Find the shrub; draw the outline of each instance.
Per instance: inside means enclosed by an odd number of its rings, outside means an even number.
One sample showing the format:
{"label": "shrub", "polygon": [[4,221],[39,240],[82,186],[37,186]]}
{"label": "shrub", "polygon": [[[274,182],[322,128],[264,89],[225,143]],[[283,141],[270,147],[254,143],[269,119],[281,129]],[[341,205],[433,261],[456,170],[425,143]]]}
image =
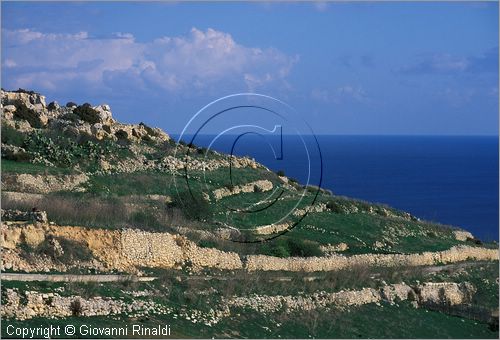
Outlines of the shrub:
{"label": "shrub", "polygon": [[79,316],[81,315],[83,311],[83,307],[80,299],[78,298],[74,300],[73,300],[70,305],[70,309],[72,313],[73,316]]}
{"label": "shrub", "polygon": [[310,241],[299,239],[289,239],[288,244],[291,256],[309,257],[318,256],[322,256],[323,254],[319,248],[318,244]]}
{"label": "shrub", "polygon": [[197,149],[197,153],[200,154],[204,154],[206,153],[208,149],[205,147],[201,147]]}
{"label": "shrub", "polygon": [[214,241],[210,240],[207,240],[203,239],[198,242],[198,246],[204,248],[216,248],[217,246],[217,245]]}
{"label": "shrub", "polygon": [[100,116],[98,111],[94,110],[92,107],[89,103],[86,103],[74,109],[73,113],[80,117],[80,119],[91,124],[93,124],[101,122]]}
{"label": "shrub", "polygon": [[14,101],[14,105],[16,109],[14,113],[14,117],[28,121],[32,127],[37,128],[41,128],[42,126],[39,115],[37,112],[32,109],[27,107],[25,104],[18,100]]}
{"label": "shrub", "polygon": [[333,212],[339,214],[343,213],[343,211],[342,207],[338,202],[331,200],[332,201],[328,201],[326,205],[327,209],[328,209]]}
{"label": "shrub", "polygon": [[[93,256],[91,251],[87,246],[80,242],[69,239],[62,237],[47,237],[43,242],[38,245],[34,252],[39,254],[43,254],[50,257],[54,260],[66,264],[70,264],[76,261],[88,261],[92,260]],[[54,245],[56,241],[59,244],[62,250],[61,254],[56,250]]]}
{"label": "shrub", "polygon": [[298,239],[294,239],[290,238],[280,237],[270,242],[265,244],[262,250],[262,253],[272,256],[281,257],[283,258],[292,256],[299,257],[303,257],[322,256],[323,254],[319,248],[318,244],[314,242]]}
{"label": "shrub", "polygon": [[206,201],[200,197],[193,197],[190,191],[185,191],[179,193],[175,196],[173,202],[169,204],[171,207],[180,208],[185,217],[195,220],[201,221],[205,221],[212,216],[212,210],[210,204]]}
{"label": "shrub", "polygon": [[1,142],[4,144],[8,144],[18,146],[20,147],[23,146],[25,139],[25,135],[14,128],[8,125],[2,124],[1,133]]}
{"label": "shrub", "polygon": [[52,101],[54,102],[49,103],[47,107],[49,109],[47,110],[53,111],[57,109],[58,108],[58,104],[57,106],[56,102]]}
{"label": "shrub", "polygon": [[254,191],[255,193],[259,193],[263,191],[262,190],[260,186],[256,185],[254,185]]}
{"label": "shrub", "polygon": [[154,214],[148,211],[140,210],[142,211],[137,211],[133,213],[132,214],[130,218],[130,219],[133,224],[138,224],[144,226],[155,226],[159,224],[159,223]]}
{"label": "shrub", "polygon": [[81,118],[77,115],[71,112],[69,112],[62,116],[61,115],[61,119],[70,121],[75,123],[79,121],[80,119]]}
{"label": "shrub", "polygon": [[52,135],[47,133],[37,132],[28,136],[25,141],[25,148],[35,156],[46,160],[56,165],[63,167],[69,167],[76,164],[91,166],[95,166],[99,160],[101,156],[109,155],[116,150],[114,144],[108,141],[98,143],[90,140],[77,143],[70,139],[59,135]]}
{"label": "shrub", "polygon": [[119,130],[115,132],[115,136],[120,140],[126,140],[128,137],[128,133],[124,130]]}
{"label": "shrub", "polygon": [[281,177],[285,176],[285,172],[282,170],[278,170],[276,174]]}
{"label": "shrub", "polygon": [[17,88],[19,89],[11,92],[18,93],[24,93],[32,95],[37,94],[39,94],[35,92],[30,90],[26,90],[22,88]]}
{"label": "shrub", "polygon": [[66,103],[66,107],[72,107],[77,106],[77,104],[73,102],[69,101],[71,102]]}

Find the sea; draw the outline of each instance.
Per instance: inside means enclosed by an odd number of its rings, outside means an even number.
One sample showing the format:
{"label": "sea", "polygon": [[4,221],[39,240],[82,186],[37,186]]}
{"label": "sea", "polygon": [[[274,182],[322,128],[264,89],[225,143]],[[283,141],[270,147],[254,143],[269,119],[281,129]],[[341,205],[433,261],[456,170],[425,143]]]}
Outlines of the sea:
{"label": "sea", "polygon": [[184,141],[207,147],[212,143],[212,149],[241,156],[250,156],[274,171],[282,170],[288,177],[330,190],[335,194],[385,204],[410,213],[422,219],[446,225],[458,226],[469,231],[484,241],[498,241],[499,235],[499,150],[498,137],[460,136],[369,136],[335,135],[300,136],[290,135],[268,137],[249,134],[238,139],[234,136],[226,135],[216,138],[212,135],[182,136]]}

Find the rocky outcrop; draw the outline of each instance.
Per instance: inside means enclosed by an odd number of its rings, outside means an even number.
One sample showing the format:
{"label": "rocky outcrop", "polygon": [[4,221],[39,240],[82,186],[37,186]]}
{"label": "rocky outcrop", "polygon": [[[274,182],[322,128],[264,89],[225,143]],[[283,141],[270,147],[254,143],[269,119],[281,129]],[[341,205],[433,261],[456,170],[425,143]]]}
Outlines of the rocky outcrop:
{"label": "rocky outcrop", "polygon": [[[151,128],[143,123],[137,124],[120,124],[113,119],[110,106],[106,104],[94,106],[87,104],[79,106],[59,106],[55,101],[46,106],[45,97],[35,92],[21,90],[17,91],[2,91],[1,96],[2,109],[4,123],[23,131],[30,131],[34,128],[49,128],[75,140],[79,141],[90,136],[99,140],[108,139],[116,141],[121,140],[128,142],[137,142],[144,141],[156,143],[168,142],[171,138],[159,128]],[[19,122],[27,122],[28,126],[19,125]]]}
{"label": "rocky outcrop", "polygon": [[45,127],[48,122],[48,112],[45,101],[45,97],[37,93],[30,91],[25,91],[21,90],[10,92],[1,90],[1,102],[3,109],[3,118],[7,120],[18,119],[27,121],[34,128],[38,128]]}
{"label": "rocky outcrop", "polygon": [[470,239],[473,240],[474,238],[474,236],[469,232],[461,230],[455,230],[454,229],[453,234],[456,240],[461,241],[466,241]]}

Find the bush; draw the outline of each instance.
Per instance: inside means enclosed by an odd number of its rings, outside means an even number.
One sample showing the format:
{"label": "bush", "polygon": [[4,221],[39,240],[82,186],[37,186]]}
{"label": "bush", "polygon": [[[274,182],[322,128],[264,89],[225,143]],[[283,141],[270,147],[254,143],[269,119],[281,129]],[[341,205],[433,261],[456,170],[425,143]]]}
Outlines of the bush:
{"label": "bush", "polygon": [[120,140],[126,140],[128,137],[128,133],[124,130],[119,130],[115,132],[115,136]]}
{"label": "bush", "polygon": [[209,219],[212,215],[212,210],[210,204],[206,201],[200,197],[194,197],[189,191],[185,191],[179,193],[175,196],[173,202],[169,204],[172,207],[178,208],[182,211],[183,215],[190,219],[201,221],[205,221]]}
{"label": "bush", "polygon": [[56,165],[63,167],[69,167],[75,164],[96,166],[101,156],[108,155],[115,151],[115,147],[110,141],[97,143],[92,141],[86,141],[79,144],[68,138],[57,135],[53,136],[41,132],[37,132],[28,136],[25,141],[26,150],[30,152],[35,156],[42,158]]}
{"label": "bush", "polygon": [[310,241],[299,239],[289,239],[288,245],[290,252],[291,256],[307,257],[320,256],[324,255],[320,249],[319,250],[319,245]]}
{"label": "bush", "polygon": [[204,154],[206,153],[208,149],[205,147],[201,147],[197,149],[197,153],[200,154]]}
{"label": "bush", "polygon": [[338,202],[334,201],[328,201],[326,205],[327,209],[335,213],[340,214],[344,212],[341,205]]}
{"label": "bush", "polygon": [[92,107],[89,103],[86,103],[74,109],[73,113],[80,117],[80,119],[91,124],[93,124],[101,122],[100,116],[98,111],[94,110]]}
{"label": "bush", "polygon": [[278,170],[276,174],[281,177],[284,177],[285,176],[285,172],[282,170]]}
{"label": "bush", "polygon": [[[80,242],[69,239],[62,237],[52,237],[48,236],[42,243],[40,243],[34,251],[34,252],[39,254],[43,254],[53,259],[54,261],[58,261],[65,264],[70,264],[76,261],[88,261],[92,260],[93,256],[91,251],[87,246]],[[61,253],[54,247],[56,242],[61,247],[62,251]]]}
{"label": "bush", "polygon": [[61,119],[70,121],[75,123],[79,121],[80,119],[80,117],[73,113],[69,112],[62,116],[61,115]]}
{"label": "bush", "polygon": [[81,315],[83,311],[83,307],[80,299],[78,298],[74,300],[73,300],[70,305],[70,309],[72,313],[73,316],[79,316]]}
{"label": "bush", "polygon": [[14,128],[10,126],[3,124],[2,123],[1,134],[1,142],[4,144],[8,144],[21,147],[24,143],[25,139],[25,135]]}
{"label": "bush", "polygon": [[314,242],[298,239],[287,238],[283,237],[280,237],[270,242],[265,244],[262,250],[264,254],[283,258],[292,256],[293,257],[305,257],[322,256],[323,254],[319,248],[318,244]]}
{"label": "bush", "polygon": [[254,185],[254,192],[257,193],[263,192],[262,191],[261,187],[257,186],[259,185]]}
{"label": "bush", "polygon": [[157,219],[154,214],[148,211],[137,211],[133,213],[132,214],[130,218],[130,219],[133,224],[138,224],[142,226],[150,226],[154,227],[158,225],[159,223]]}
{"label": "bush", "polygon": [[47,107],[49,111],[53,111],[57,109],[58,105],[56,105],[56,102],[52,101],[54,102],[49,103]]}
{"label": "bush", "polygon": [[19,89],[11,92],[18,93],[24,93],[32,95],[37,94],[39,94],[35,92],[30,90],[26,90],[22,88],[17,88]]}
{"label": "bush", "polygon": [[66,103],[66,107],[72,107],[77,106],[77,104],[73,102],[69,101],[71,102]]}
{"label": "bush", "polygon": [[40,120],[40,116],[37,112],[32,109],[27,107],[25,104],[18,100],[14,101],[14,105],[16,109],[14,113],[14,117],[20,119],[27,120],[33,128],[41,128],[42,124]]}
{"label": "bush", "polygon": [[217,246],[217,245],[214,241],[210,240],[207,240],[203,239],[198,242],[198,246],[204,248],[216,248]]}

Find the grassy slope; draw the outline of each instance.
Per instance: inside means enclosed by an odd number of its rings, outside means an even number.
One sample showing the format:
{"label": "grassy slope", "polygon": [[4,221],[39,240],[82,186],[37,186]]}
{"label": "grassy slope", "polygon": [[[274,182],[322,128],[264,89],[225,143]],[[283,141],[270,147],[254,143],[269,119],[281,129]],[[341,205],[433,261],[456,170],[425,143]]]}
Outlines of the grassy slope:
{"label": "grassy slope", "polygon": [[[99,175],[93,175],[86,185],[86,192],[64,192],[49,194],[51,204],[38,203],[37,206],[48,209],[50,218],[57,223],[112,228],[126,226],[161,231],[170,231],[170,225],[175,224],[171,217],[167,204],[145,200],[131,202],[141,206],[141,213],[124,213],[124,204],[130,202],[132,196],[159,195],[167,195],[175,198],[178,191],[187,191],[188,184],[182,175],[156,171],[140,171],[140,172]],[[386,252],[398,252],[403,253],[444,250],[454,245],[464,243],[455,240],[450,229],[435,224],[387,216],[380,213],[382,206],[329,195],[322,192],[316,197],[316,202],[334,201],[359,207],[360,212],[347,214],[327,211],[319,213],[313,212],[307,215],[295,229],[287,234],[287,238],[310,241],[316,244],[333,244],[343,242],[349,244],[349,253]],[[212,216],[202,223],[184,220],[176,221],[196,228],[207,230],[217,226],[216,222],[234,226],[241,229],[251,229],[257,226],[276,223],[276,216],[284,216],[300,201],[297,208],[307,208],[315,200],[315,192],[306,191],[302,198],[303,189],[295,190],[284,189],[277,175],[264,169],[245,169],[233,169],[233,185],[239,185],[262,179],[271,180],[279,192],[283,190],[279,200],[266,209],[252,213],[242,213],[230,209],[249,208],[255,210],[266,206],[270,203],[250,206],[269,197],[269,192],[246,193],[227,197],[211,205]],[[229,185],[228,169],[223,168],[212,171],[190,173],[189,186],[194,193],[211,191]],[[2,161],[2,173],[64,174],[72,171],[66,168],[56,168],[10,161]],[[71,202],[72,199],[81,215],[65,214],[62,208],[55,209],[54,201]],[[103,212],[89,216],[83,214],[84,202],[99,203],[101,208],[110,210],[109,214]],[[373,249],[373,243],[382,240],[390,246],[382,249]],[[299,220],[291,214],[283,220],[292,224]],[[372,209],[374,213],[367,213],[361,209]],[[94,206],[91,211],[96,211],[100,208]],[[278,196],[274,194],[269,201]],[[397,214],[396,210],[387,208]]]}
{"label": "grassy slope", "polygon": [[[304,338],[313,337],[324,338],[498,338],[498,332],[491,331],[487,324],[423,309],[415,309],[405,302],[394,306],[384,303],[379,306],[372,304],[340,310],[320,310],[289,313],[285,311],[267,314],[263,314],[250,310],[234,309],[230,317],[223,319],[213,327],[193,323],[181,317],[175,318],[171,315],[157,315],[132,319],[125,315],[109,317],[71,318],[60,320],[34,319],[22,322],[11,320],[2,320],[2,332],[8,324],[28,326],[48,325],[89,324],[99,327],[120,326],[139,323],[151,326],[168,323],[176,337],[232,337],[275,338],[279,337]],[[498,275],[498,263],[484,263],[469,266],[457,276],[455,270],[443,271],[436,275],[404,269],[377,270],[380,280],[373,281],[374,270],[361,270],[335,274],[325,273],[322,281],[305,285],[300,274],[292,274],[292,281],[267,283],[271,280],[287,273],[268,273],[264,274],[209,272],[204,274],[225,279],[208,281],[170,270],[155,270],[150,273],[160,277],[157,281],[141,283],[126,282],[97,284],[22,282],[3,282],[3,288],[17,288],[22,291],[31,290],[50,292],[59,287],[66,288],[60,295],[100,296],[106,296],[130,301],[131,297],[122,290],[147,290],[154,293],[151,297],[133,298],[150,300],[174,308],[175,314],[186,308],[205,311],[217,305],[220,297],[241,296],[252,294],[284,295],[306,293],[320,289],[335,291],[346,288],[377,287],[381,279],[388,283],[426,281],[460,281],[467,280],[477,284],[478,290],[474,298],[476,303],[484,303],[486,298],[493,309],[497,300],[488,295],[496,288],[495,279]],[[198,294],[210,287],[216,291],[209,295]],[[183,278],[179,282],[177,276]]]}

